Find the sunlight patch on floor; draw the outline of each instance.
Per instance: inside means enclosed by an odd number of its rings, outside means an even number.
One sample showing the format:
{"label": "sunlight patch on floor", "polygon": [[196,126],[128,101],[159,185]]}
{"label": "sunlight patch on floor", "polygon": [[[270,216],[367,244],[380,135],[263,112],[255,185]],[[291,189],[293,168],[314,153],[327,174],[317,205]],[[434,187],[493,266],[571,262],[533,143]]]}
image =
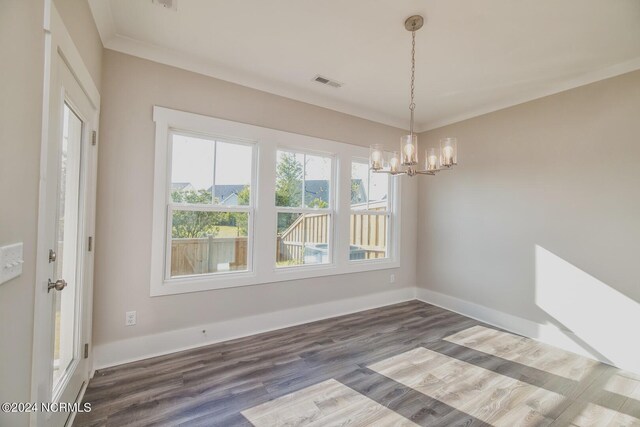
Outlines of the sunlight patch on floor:
{"label": "sunlight patch on floor", "polygon": [[[569,425],[584,427],[598,425],[640,425],[640,419],[588,402],[575,402],[559,394],[439,353],[423,348],[417,348],[369,366],[369,368],[389,378],[496,427],[531,426],[551,425],[567,408],[572,415]],[[461,336],[466,335],[468,340],[475,332],[466,330]],[[576,408],[573,412],[570,407]]]}
{"label": "sunlight patch on floor", "polygon": [[569,379],[578,381],[584,378],[598,363],[597,361],[541,343],[531,339],[478,325],[447,337],[443,340],[537,369]]}
{"label": "sunlight patch on floor", "polygon": [[640,426],[640,420],[629,415],[625,414],[591,403],[587,403],[584,408],[577,415],[573,416],[569,426],[584,427],[598,426],[635,427]]}
{"label": "sunlight patch on floor", "polygon": [[557,416],[553,410],[564,400],[563,396],[514,379],[424,348],[418,348],[393,358],[394,362],[383,361],[368,367],[381,374],[442,402],[454,408],[495,426],[536,425],[549,425]]}
{"label": "sunlight patch on floor", "polygon": [[331,379],[246,410],[241,412],[255,427],[288,426],[326,426],[330,425],[369,426],[417,426],[417,425],[393,411],[335,380]]}
{"label": "sunlight patch on floor", "polygon": [[624,372],[620,372],[608,379],[604,387],[604,390],[626,396],[626,397],[640,401],[640,376]]}

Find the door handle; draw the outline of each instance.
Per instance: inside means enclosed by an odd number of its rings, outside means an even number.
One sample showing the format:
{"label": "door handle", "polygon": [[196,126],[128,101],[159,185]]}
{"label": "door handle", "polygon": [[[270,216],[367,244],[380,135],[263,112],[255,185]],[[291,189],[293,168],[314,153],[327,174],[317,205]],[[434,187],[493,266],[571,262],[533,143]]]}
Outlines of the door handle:
{"label": "door handle", "polygon": [[48,293],[53,289],[58,290],[56,291],[61,291],[67,286],[67,282],[65,280],[61,279],[57,280],[56,282],[52,282],[50,278],[48,281]]}

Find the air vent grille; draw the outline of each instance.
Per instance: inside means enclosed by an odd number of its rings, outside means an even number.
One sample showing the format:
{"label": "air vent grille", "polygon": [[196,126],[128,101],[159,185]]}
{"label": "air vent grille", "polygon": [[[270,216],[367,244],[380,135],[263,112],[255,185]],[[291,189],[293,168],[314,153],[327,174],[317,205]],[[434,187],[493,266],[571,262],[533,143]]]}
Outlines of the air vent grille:
{"label": "air vent grille", "polygon": [[177,4],[178,0],[152,0],[152,3],[173,11],[177,11]]}
{"label": "air vent grille", "polygon": [[343,83],[328,78],[320,75],[316,75],[312,80],[321,84],[329,86],[336,88],[339,88],[343,86]]}

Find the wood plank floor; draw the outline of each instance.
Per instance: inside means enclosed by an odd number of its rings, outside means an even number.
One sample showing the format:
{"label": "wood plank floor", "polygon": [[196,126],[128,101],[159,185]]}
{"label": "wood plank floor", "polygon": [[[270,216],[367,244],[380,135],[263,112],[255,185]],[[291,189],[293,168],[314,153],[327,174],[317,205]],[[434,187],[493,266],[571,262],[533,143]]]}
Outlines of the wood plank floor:
{"label": "wood plank floor", "polygon": [[98,371],[90,382],[83,401],[92,403],[92,412],[79,414],[75,426],[279,426],[283,425],[440,426],[543,426],[640,426],[640,377],[588,359],[495,328],[428,304],[412,301],[145,360]]}

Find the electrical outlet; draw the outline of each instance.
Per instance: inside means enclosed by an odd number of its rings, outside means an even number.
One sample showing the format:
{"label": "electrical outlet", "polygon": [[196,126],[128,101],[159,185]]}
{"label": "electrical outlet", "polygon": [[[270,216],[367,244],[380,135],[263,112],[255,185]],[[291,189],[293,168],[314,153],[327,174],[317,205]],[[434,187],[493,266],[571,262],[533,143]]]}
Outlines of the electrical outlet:
{"label": "electrical outlet", "polygon": [[137,312],[135,311],[128,311],[130,312],[126,312],[125,325],[127,326],[131,326],[136,325],[137,321]]}
{"label": "electrical outlet", "polygon": [[395,274],[390,274],[389,283],[393,284],[394,282],[395,284],[396,277],[395,279]]}

